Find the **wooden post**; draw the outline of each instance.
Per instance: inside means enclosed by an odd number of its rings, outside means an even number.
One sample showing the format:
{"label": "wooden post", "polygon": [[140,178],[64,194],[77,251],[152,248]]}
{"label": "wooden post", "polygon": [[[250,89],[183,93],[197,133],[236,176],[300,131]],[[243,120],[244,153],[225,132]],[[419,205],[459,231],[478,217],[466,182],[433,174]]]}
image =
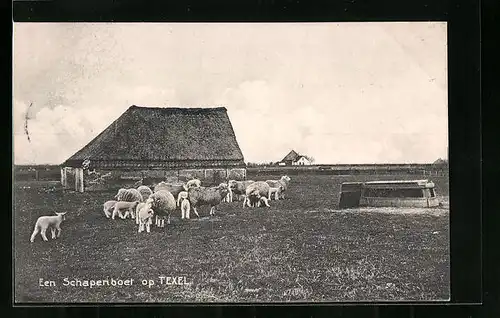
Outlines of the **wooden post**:
{"label": "wooden post", "polygon": [[63,167],[60,169],[61,177],[61,184],[64,188],[65,186],[65,181],[66,179],[65,170]]}
{"label": "wooden post", "polygon": [[81,168],[76,168],[75,171],[75,191],[80,192],[84,192],[83,173],[83,169]]}
{"label": "wooden post", "polygon": [[39,171],[37,170],[35,170],[35,180],[38,181],[39,181]]}

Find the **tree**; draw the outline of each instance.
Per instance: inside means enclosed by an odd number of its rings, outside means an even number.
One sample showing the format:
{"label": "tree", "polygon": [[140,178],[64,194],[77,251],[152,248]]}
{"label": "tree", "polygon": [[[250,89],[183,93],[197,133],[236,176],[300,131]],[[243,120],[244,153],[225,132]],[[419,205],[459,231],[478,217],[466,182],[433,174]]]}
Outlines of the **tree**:
{"label": "tree", "polygon": [[308,160],[309,160],[311,164],[315,162],[315,158],[314,157],[305,155],[304,157]]}

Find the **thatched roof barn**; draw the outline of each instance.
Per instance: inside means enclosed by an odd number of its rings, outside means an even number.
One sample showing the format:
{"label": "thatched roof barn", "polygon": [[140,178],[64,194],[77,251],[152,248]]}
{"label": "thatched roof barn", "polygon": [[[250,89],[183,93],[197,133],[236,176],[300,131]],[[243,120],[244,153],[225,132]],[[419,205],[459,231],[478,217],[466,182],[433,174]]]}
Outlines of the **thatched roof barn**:
{"label": "thatched roof barn", "polygon": [[292,150],[279,162],[282,163],[291,164],[300,156],[296,151]]}
{"label": "thatched roof barn", "polygon": [[[88,175],[102,176],[104,174],[126,176],[130,179],[143,179],[154,175],[158,179],[166,179],[173,176],[172,171],[176,172],[179,180],[183,170],[203,170],[193,172],[190,177],[206,178],[207,174],[212,175],[215,170],[225,170],[225,178],[229,177],[230,169],[245,169],[244,158],[236,139],[226,108],[222,107],[212,108],[173,108],[141,107],[133,105],[127,109],[124,113],[102,132],[85,146],[64,162],[62,166],[72,172],[75,170],[75,189],[82,191],[83,183],[78,187],[78,179],[83,177],[85,169]],[[67,183],[67,177],[62,176],[62,183]]]}

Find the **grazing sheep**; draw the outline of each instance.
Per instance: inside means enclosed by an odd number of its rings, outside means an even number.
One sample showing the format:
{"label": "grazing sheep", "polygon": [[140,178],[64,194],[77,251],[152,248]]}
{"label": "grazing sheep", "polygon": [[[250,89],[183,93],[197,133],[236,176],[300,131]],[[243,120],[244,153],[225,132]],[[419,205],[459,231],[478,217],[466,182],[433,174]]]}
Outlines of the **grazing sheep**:
{"label": "grazing sheep", "polygon": [[142,202],[145,202],[153,192],[148,186],[142,185],[137,188],[137,189],[139,193],[140,193],[142,198]]}
{"label": "grazing sheep", "polygon": [[231,189],[232,194],[231,203],[233,200],[235,195],[238,200],[245,195],[246,188],[251,184],[255,182],[252,180],[241,181],[229,180],[228,184],[230,189]]}
{"label": "grazing sheep", "polygon": [[165,218],[167,218],[167,224],[170,224],[170,215],[177,207],[175,198],[174,198],[173,194],[166,190],[160,190],[153,193],[146,201],[147,204],[151,204],[151,208],[154,212],[155,216],[155,225],[159,227],[164,227]]}
{"label": "grazing sheep", "polygon": [[162,181],[155,186],[153,192],[155,193],[162,190],[165,190],[171,193],[174,197],[174,198],[178,196],[180,192],[184,191],[188,191],[185,185],[183,184],[173,184]]}
{"label": "grazing sheep", "polygon": [[127,189],[121,188],[115,196],[116,201],[131,202],[138,201],[142,202],[142,196],[140,192],[137,189],[133,188]]}
{"label": "grazing sheep", "polygon": [[274,194],[274,200],[279,200],[279,197],[281,193],[282,190],[283,192],[283,186],[281,185],[277,187],[270,187],[269,190],[269,198],[272,199],[272,195]]}
{"label": "grazing sheep", "polygon": [[187,198],[183,198],[181,204],[181,219],[189,219],[190,217],[190,203],[188,199]]}
{"label": "grazing sheep", "polygon": [[51,229],[52,239],[56,239],[56,230],[58,231],[57,238],[61,236],[61,230],[60,226],[63,220],[65,220],[65,215],[67,212],[61,213],[56,213],[56,215],[46,216],[42,216],[38,218],[35,224],[34,230],[29,241],[33,243],[36,236],[39,232],[44,241],[48,241],[46,234],[47,229],[49,228]]}
{"label": "grazing sheep", "polygon": [[[111,218],[114,220],[117,213],[119,217],[123,219],[128,218],[126,217],[130,214],[132,218],[135,218],[135,212],[137,205],[141,202],[139,201],[130,202],[126,201],[119,201],[115,203]],[[123,216],[122,211],[126,211],[124,215]]]}
{"label": "grazing sheep", "polygon": [[245,191],[245,195],[247,195],[247,196],[252,193],[257,194],[257,193],[261,196],[265,196],[269,198],[269,193],[270,185],[263,181],[256,181],[248,186]]}
{"label": "grazing sheep", "polygon": [[188,197],[188,192],[186,191],[182,191],[178,194],[177,199],[177,206],[180,206],[180,204],[183,199],[187,199]]}
{"label": "grazing sheep", "polygon": [[193,209],[196,215],[199,217],[199,215],[196,208],[205,205],[210,205],[210,215],[215,215],[215,206],[221,203],[221,202],[228,192],[228,185],[222,182],[219,186],[215,187],[202,187],[192,188],[188,190],[188,198]]}
{"label": "grazing sheep", "polygon": [[154,214],[154,212],[151,207],[152,203],[152,201],[148,201],[147,203],[140,203],[140,209],[138,204],[138,206],[136,219],[139,226],[138,231],[139,233],[144,232],[145,228],[147,233],[150,233],[150,227],[152,223],[152,218]]}
{"label": "grazing sheep", "polygon": [[112,210],[113,210],[115,205],[117,201],[113,200],[109,200],[111,201],[106,201],[103,205],[103,210],[105,214],[106,218],[110,218],[112,214]]}
{"label": "grazing sheep", "polygon": [[278,180],[266,180],[266,183],[268,183],[270,187],[277,187],[282,186],[282,190],[280,192],[279,198],[284,200],[285,196],[284,194],[288,187],[288,185],[291,179],[288,176],[284,175]]}
{"label": "grazing sheep", "polygon": [[199,187],[201,186],[201,181],[198,179],[194,179],[187,181],[187,182],[185,186],[186,190],[190,188]]}
{"label": "grazing sheep", "polygon": [[243,207],[247,206],[250,207],[250,201],[252,201],[260,199],[260,197],[264,197],[267,196],[269,200],[270,186],[266,182],[262,181],[258,181],[249,185],[246,189],[243,203]]}

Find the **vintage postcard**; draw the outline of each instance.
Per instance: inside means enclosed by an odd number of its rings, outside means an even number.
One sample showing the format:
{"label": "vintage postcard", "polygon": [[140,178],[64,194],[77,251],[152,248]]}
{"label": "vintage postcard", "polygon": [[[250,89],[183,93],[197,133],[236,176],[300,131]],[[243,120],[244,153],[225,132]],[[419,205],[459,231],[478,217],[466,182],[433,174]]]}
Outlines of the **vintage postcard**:
{"label": "vintage postcard", "polygon": [[361,23],[14,23],[13,49],[13,291],[15,303],[242,303],[441,301],[450,299],[447,55],[447,24],[442,22],[381,22]]}

